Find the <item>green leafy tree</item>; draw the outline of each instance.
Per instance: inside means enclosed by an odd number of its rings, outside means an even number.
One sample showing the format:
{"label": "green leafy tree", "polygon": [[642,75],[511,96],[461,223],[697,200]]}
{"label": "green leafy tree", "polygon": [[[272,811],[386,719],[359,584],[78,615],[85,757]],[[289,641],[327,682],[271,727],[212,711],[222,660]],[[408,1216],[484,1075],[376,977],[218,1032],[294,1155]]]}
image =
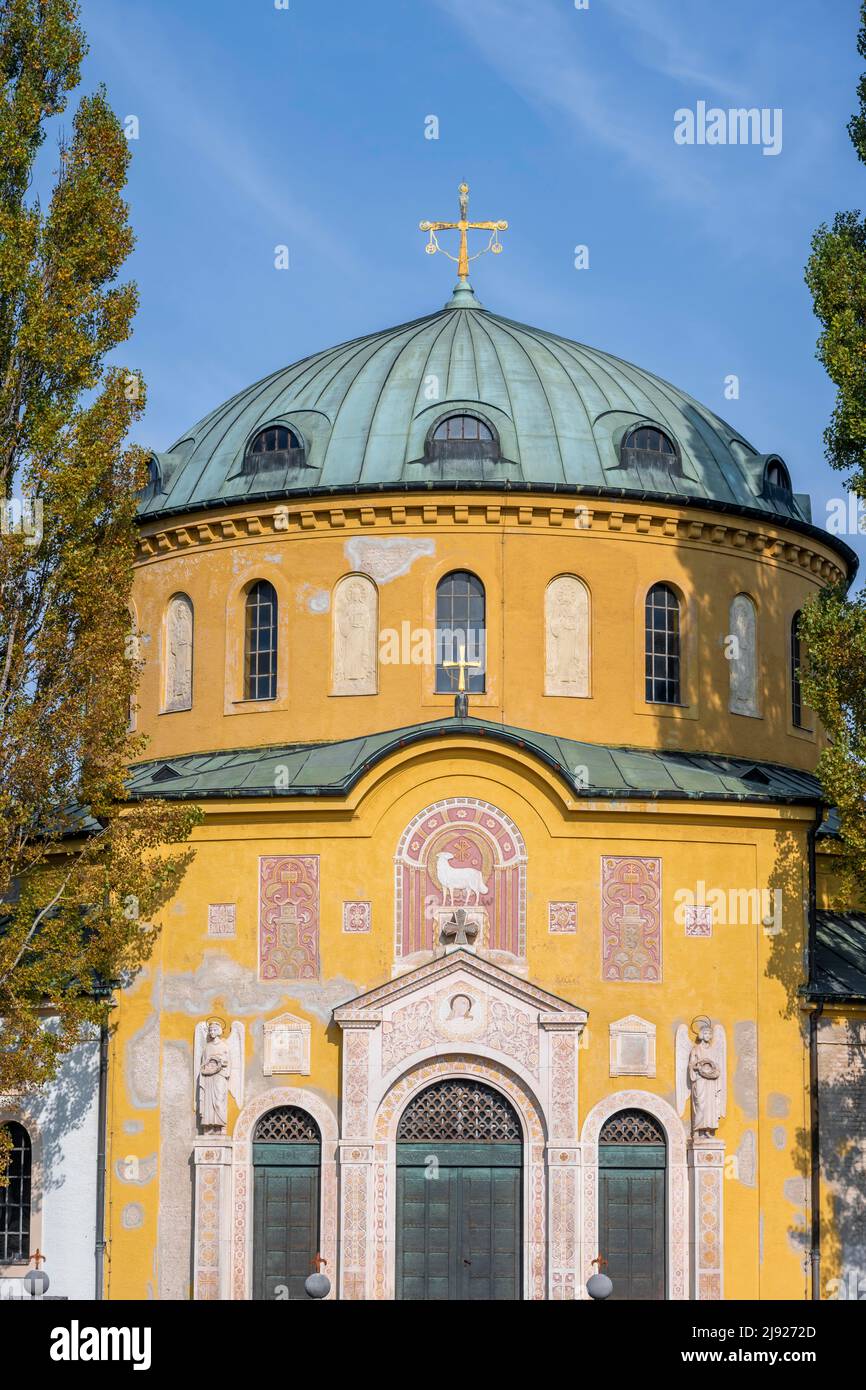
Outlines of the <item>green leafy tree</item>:
{"label": "green leafy tree", "polygon": [[79,78],[85,44],[75,0],[4,0],[0,8],[0,571],[0,1096],[42,1084],[55,1073],[58,1058],[108,1015],[110,987],[133,975],[154,947],[150,919],[176,887],[190,852],[171,848],[185,841],[196,816],[185,808],[129,802],[124,789],[126,769],[143,747],[128,731],[139,666],[129,604],[133,574],[136,498],[145,476],[144,456],[124,442],[145,401],[141,379],[106,359],[129,336],[136,305],[136,288],[116,278],[134,243],[123,195],[129,156],[128,144],[102,89],[79,100],[45,207],[33,193],[37,161],[51,119],[63,112]]}
{"label": "green leafy tree", "polygon": [[[820,592],[805,608],[800,630],[809,652],[803,680],[805,696],[825,727],[829,740],[817,767],[826,796],[838,808],[841,832],[841,865],[849,892],[866,892],[866,605],[862,596],[848,598],[845,588],[833,588]],[[838,212],[831,227],[822,225],[814,235],[805,274],[821,329],[816,353],[837,389],[833,412],[824,436],[828,462],[846,475],[847,486],[860,498],[866,498],[866,222],[858,211]],[[848,132],[861,163],[866,164],[866,72],[857,84],[859,108],[848,124]],[[866,0],[861,6],[858,53],[866,61]]]}

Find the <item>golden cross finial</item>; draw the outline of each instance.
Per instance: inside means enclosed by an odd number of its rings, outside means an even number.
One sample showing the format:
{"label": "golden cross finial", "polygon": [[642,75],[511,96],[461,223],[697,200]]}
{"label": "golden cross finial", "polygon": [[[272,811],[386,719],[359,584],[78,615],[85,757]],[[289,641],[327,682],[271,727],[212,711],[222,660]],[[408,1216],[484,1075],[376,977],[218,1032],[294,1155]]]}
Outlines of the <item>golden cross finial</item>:
{"label": "golden cross finial", "polygon": [[465,677],[467,669],[476,668],[481,668],[482,664],[480,661],[467,661],[465,655],[465,644],[461,644],[458,649],[459,653],[459,659],[455,661],[444,660],[442,664],[444,669],[459,669],[458,686],[458,693],[465,693],[466,689]]}
{"label": "golden cross finial", "polygon": [[[458,276],[462,279],[468,279],[470,261],[488,250],[496,254],[504,250],[498,238],[498,233],[508,229],[508,221],[482,221],[472,222],[468,221],[469,186],[464,181],[459,187],[460,218],[457,222],[441,221],[433,222],[421,221],[420,230],[430,232],[429,240],[425,249],[428,254],[434,254],[439,251],[458,263]],[[458,230],[460,234],[459,256],[455,257],[441,247],[435,233],[442,230]],[[474,256],[469,257],[468,240],[468,230],[489,230],[491,234],[488,246]]]}

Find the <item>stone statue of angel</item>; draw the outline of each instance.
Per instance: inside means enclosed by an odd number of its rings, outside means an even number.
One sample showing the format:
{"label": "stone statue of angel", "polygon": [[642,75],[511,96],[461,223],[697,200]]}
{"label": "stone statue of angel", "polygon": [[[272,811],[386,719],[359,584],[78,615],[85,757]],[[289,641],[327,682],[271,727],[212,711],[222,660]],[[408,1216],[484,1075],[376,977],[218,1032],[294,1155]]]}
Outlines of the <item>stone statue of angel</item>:
{"label": "stone statue of angel", "polygon": [[228,1037],[224,1037],[224,1025],[221,1019],[212,1018],[196,1024],[195,1033],[194,1058],[199,1123],[203,1133],[225,1133],[228,1119],[228,1094],[232,1095],[240,1108],[243,1104],[244,1060],[244,1024],[237,1021],[232,1024]]}
{"label": "stone statue of angel", "polygon": [[726,1112],[727,1082],[726,1038],[723,1026],[702,1015],[695,1018],[689,1028],[682,1023],[677,1030],[675,1052],[677,1113],[682,1114],[687,1098],[691,1097],[691,1126],[693,1135],[705,1137],[714,1134]]}

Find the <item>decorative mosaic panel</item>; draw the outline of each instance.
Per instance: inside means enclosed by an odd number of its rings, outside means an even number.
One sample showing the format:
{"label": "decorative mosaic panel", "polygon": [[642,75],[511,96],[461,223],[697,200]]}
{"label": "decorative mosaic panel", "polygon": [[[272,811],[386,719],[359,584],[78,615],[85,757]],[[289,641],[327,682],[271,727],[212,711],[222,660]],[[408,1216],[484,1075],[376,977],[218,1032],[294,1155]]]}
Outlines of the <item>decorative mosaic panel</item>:
{"label": "decorative mosaic panel", "polygon": [[602,857],[602,980],[614,982],[660,982],[662,975],[661,866],[660,858],[606,857]]}
{"label": "decorative mosaic panel", "polygon": [[685,937],[712,938],[713,922],[713,911],[711,906],[689,905],[684,908]]}
{"label": "decorative mosaic panel", "polygon": [[208,904],[208,917],[207,934],[211,937],[236,937],[236,904],[230,903]]}
{"label": "decorative mosaic panel", "polygon": [[396,953],[399,957],[432,950],[438,942],[441,925],[459,907],[468,909],[479,929],[475,944],[485,949],[525,956],[526,855],[523,840],[515,824],[497,807],[467,796],[440,801],[415,817],[401,839],[395,861]]}
{"label": "decorative mosaic panel", "polygon": [[343,905],[343,933],[367,933],[371,931],[372,904],[368,901],[345,901]]}
{"label": "decorative mosaic panel", "polygon": [[319,975],[319,855],[289,855],[285,856],[263,856],[260,861],[260,975],[263,980],[288,980],[317,979]]}
{"label": "decorative mosaic panel", "polygon": [[551,901],[548,905],[549,912],[548,916],[549,932],[553,934],[574,934],[577,930],[577,902],[555,902]]}

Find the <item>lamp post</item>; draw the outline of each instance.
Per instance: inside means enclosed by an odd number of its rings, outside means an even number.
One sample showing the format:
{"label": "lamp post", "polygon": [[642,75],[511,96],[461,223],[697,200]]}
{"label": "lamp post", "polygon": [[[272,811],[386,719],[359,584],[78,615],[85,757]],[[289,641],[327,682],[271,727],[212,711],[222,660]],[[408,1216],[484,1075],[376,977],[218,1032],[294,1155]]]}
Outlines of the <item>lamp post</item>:
{"label": "lamp post", "polygon": [[39,1268],[40,1263],[44,1263],[45,1257],[38,1248],[32,1257],[37,1267],[28,1271],[23,1280],[24,1285],[31,1298],[42,1298],[51,1284],[47,1273]]}
{"label": "lamp post", "polygon": [[587,1282],[586,1288],[589,1295],[593,1300],[606,1300],[613,1291],[613,1283],[607,1275],[601,1272],[601,1265],[608,1263],[599,1255],[591,1263],[598,1267],[595,1273],[591,1275]]}
{"label": "lamp post", "polygon": [[331,1282],[327,1275],[321,1272],[321,1266],[328,1262],[318,1252],[313,1260],[314,1272],[309,1275],[305,1282],[305,1290],[309,1298],[317,1301],[325,1299],[331,1291]]}

